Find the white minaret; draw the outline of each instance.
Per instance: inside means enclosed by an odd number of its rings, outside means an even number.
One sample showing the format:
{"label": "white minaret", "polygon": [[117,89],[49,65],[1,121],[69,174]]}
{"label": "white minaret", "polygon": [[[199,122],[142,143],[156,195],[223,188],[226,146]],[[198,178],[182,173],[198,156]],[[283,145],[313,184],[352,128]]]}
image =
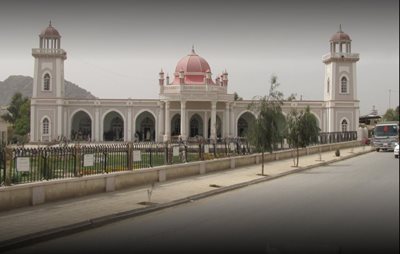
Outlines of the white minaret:
{"label": "white minaret", "polygon": [[[327,114],[327,131],[331,132],[338,131],[344,131],[346,128],[342,124],[348,123],[347,131],[356,130],[358,127],[358,112],[357,87],[356,64],[359,59],[359,54],[351,52],[351,41],[350,36],[342,31],[341,24],[339,30],[330,38],[330,52],[322,57],[323,62],[325,66],[324,93],[324,100],[328,109]],[[338,107],[341,104],[342,109],[340,114],[338,108]],[[350,108],[352,108],[352,114],[350,114]]]}
{"label": "white minaret", "polygon": [[[33,80],[33,90],[31,104],[31,141],[49,141],[55,138],[62,136],[63,130],[63,123],[64,85],[64,60],[67,58],[66,53],[61,47],[61,37],[58,31],[52,25],[50,20],[49,26],[40,33],[39,38],[39,48],[32,49],[32,56],[35,58]],[[48,111],[43,110],[40,101],[41,99],[54,100],[53,105],[47,105]]]}

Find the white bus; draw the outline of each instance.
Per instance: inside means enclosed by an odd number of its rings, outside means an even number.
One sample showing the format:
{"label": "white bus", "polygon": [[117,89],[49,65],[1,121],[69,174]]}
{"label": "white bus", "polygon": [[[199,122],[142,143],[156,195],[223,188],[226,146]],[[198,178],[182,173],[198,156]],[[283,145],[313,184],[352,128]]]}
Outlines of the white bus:
{"label": "white bus", "polygon": [[373,145],[376,150],[376,151],[385,150],[389,150],[393,151],[396,145],[399,141],[399,126],[397,122],[387,122],[385,123],[380,123],[376,125],[374,129],[373,140]]}

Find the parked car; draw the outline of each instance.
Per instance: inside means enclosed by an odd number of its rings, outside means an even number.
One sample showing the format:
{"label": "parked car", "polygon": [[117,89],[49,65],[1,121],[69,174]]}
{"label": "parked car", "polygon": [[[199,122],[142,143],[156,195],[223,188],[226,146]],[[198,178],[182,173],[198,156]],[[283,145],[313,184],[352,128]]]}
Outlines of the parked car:
{"label": "parked car", "polygon": [[399,158],[399,143],[397,143],[394,149],[394,156],[395,158]]}

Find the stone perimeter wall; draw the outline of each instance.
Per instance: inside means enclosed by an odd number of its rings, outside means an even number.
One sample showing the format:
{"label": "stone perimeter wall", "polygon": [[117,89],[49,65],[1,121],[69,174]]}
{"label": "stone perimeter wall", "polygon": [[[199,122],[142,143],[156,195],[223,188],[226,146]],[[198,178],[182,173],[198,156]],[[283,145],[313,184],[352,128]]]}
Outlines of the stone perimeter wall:
{"label": "stone perimeter wall", "polygon": [[[0,187],[0,211],[10,210],[15,208],[31,206],[39,204],[105,192],[109,192],[126,188],[149,185],[155,182],[162,182],[174,179],[198,175],[250,165],[261,163],[261,154],[254,154],[252,155],[239,156],[203,161],[193,162],[184,164],[168,165],[138,170],[90,176],[86,176],[79,178],[52,180],[44,182],[37,182],[4,187]],[[304,148],[300,150],[300,156],[314,153],[330,151],[340,148],[347,148],[360,145],[360,141],[353,141],[349,142],[337,143]],[[292,154],[292,150],[287,150],[264,154],[265,162],[277,160],[291,158]]]}

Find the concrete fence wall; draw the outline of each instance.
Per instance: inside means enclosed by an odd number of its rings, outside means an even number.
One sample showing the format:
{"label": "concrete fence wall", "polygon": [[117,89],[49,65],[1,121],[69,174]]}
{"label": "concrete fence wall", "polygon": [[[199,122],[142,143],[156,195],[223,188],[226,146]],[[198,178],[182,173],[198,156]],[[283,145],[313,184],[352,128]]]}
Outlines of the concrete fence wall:
{"label": "concrete fence wall", "polygon": [[[149,185],[156,182],[162,182],[179,178],[203,174],[261,163],[261,154],[253,154],[251,155],[239,156],[203,161],[172,165],[168,165],[152,168],[98,175],[86,176],[79,178],[52,180],[44,182],[38,182],[2,187],[0,189],[0,211],[8,210],[20,207],[24,207],[34,205],[93,194],[124,189],[125,188]],[[354,147],[360,145],[360,141],[350,141],[352,142],[335,143],[300,149],[300,155],[312,154],[320,152],[331,151],[336,149]],[[272,153],[265,153],[264,158],[266,162],[271,161],[292,158],[293,150],[286,150]]]}

